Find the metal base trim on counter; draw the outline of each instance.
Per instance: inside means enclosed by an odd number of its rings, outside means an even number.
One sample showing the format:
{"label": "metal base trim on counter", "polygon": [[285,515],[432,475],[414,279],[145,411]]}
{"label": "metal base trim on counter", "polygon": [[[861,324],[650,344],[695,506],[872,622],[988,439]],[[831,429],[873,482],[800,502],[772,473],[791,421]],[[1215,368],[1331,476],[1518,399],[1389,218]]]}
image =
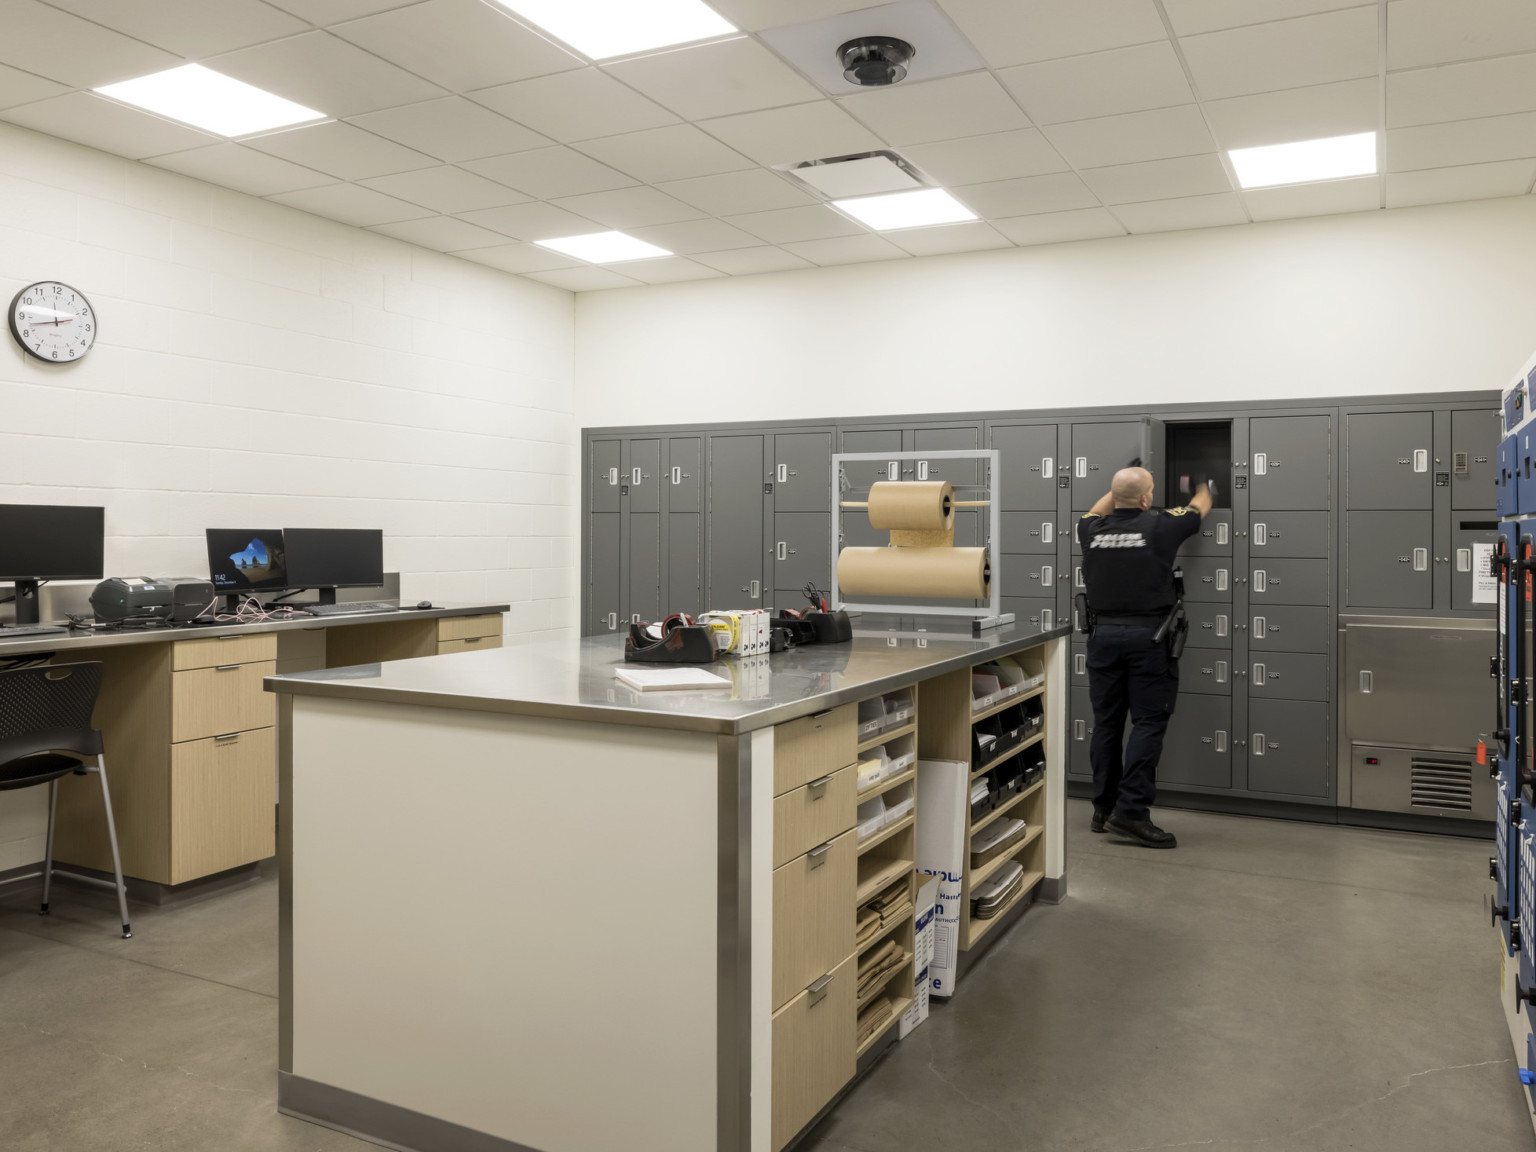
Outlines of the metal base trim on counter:
{"label": "metal base trim on counter", "polygon": [[540,1152],[530,1147],[339,1088],[322,1084],[279,1070],[278,1112],[313,1123],[402,1152]]}
{"label": "metal base trim on counter", "polygon": [[[268,861],[258,861],[177,885],[167,885],[130,876],[123,877],[128,899],[137,903],[155,906],[179,905],[206,899],[259,880]],[[103,886],[116,887],[112,874],[74,864],[55,861],[54,880],[67,885],[80,884],[92,887]]]}
{"label": "metal base trim on counter", "polygon": [[1060,903],[1067,897],[1067,878],[1065,874],[1059,877],[1047,877],[1042,880],[1036,894],[1036,899],[1043,903],[1055,905]]}

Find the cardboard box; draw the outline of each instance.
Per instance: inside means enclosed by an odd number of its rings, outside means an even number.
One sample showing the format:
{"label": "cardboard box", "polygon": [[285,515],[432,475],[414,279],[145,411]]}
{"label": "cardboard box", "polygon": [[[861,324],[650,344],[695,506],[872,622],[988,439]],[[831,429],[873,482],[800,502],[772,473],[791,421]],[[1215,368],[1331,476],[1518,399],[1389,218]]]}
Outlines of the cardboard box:
{"label": "cardboard box", "polygon": [[939,881],[937,877],[927,877],[918,887],[914,925],[914,970],[915,974],[912,1003],[903,1015],[898,1026],[898,1036],[903,1039],[928,1018],[930,1004],[931,964],[934,948],[936,910]]}

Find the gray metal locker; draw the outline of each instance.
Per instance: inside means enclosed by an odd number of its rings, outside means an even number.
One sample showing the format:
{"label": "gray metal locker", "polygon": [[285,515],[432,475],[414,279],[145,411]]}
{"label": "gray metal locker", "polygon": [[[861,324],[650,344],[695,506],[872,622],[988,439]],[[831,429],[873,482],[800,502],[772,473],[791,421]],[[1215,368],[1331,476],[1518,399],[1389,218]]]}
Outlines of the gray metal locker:
{"label": "gray metal locker", "polygon": [[1056,424],[995,426],[991,427],[991,446],[1000,451],[1000,486],[1003,511],[1029,510],[1054,511],[1057,505],[1056,470],[1058,462]]}
{"label": "gray metal locker", "polygon": [[1069,684],[1074,688],[1087,689],[1088,683],[1086,645],[1073,642],[1069,656]]}
{"label": "gray metal locker", "polygon": [[1181,559],[1181,566],[1184,574],[1185,602],[1207,602],[1230,603],[1232,598],[1232,563],[1229,558],[1195,556]]}
{"label": "gray metal locker", "polygon": [[827,512],[830,508],[831,479],[830,464],[832,438],[829,432],[778,434],[774,435],[774,506],[776,512]]}
{"label": "gray metal locker", "polygon": [[710,610],[761,608],[765,570],[763,505],[764,447],[762,435],[711,436],[710,443],[708,552],[708,605]]}
{"label": "gray metal locker", "polygon": [[1158,784],[1183,785],[1211,788],[1230,788],[1232,783],[1232,759],[1231,700],[1224,696],[1195,694],[1181,694],[1169,723],[1157,775]]}
{"label": "gray metal locker", "polygon": [[1094,728],[1093,715],[1089,693],[1086,688],[1073,688],[1070,694],[1071,716],[1069,723],[1069,774],[1079,778],[1092,780],[1090,749]]}
{"label": "gray metal locker", "polygon": [[620,478],[628,487],[628,510],[632,513],[654,513],[660,511],[661,465],[661,441],[657,439],[633,439],[628,442],[626,474]]}
{"label": "gray metal locker", "polygon": [[1188,693],[1227,696],[1231,696],[1235,675],[1231,650],[1223,648],[1202,648],[1186,647],[1179,661],[1181,698],[1178,707],[1183,708],[1182,697]]}
{"label": "gray metal locker", "polygon": [[[889,462],[848,462],[843,467],[843,473],[855,499],[864,499],[870,486],[877,481],[901,478],[902,462],[894,457],[903,450],[903,432],[899,429],[845,430],[840,433],[841,451],[847,453],[891,452],[894,456]],[[844,509],[841,521],[843,537],[841,542],[846,546],[879,546],[889,543],[889,533],[871,528],[865,511],[858,509]]]}
{"label": "gray metal locker", "polygon": [[1301,557],[1326,558],[1330,553],[1330,536],[1329,513],[1325,511],[1267,511],[1252,516],[1247,540],[1251,564],[1263,564],[1268,557]]}
{"label": "gray metal locker", "polygon": [[1058,547],[1058,518],[1052,513],[1043,511],[1025,512],[1001,512],[1002,552],[1018,554],[1041,553],[1055,555]]}
{"label": "gray metal locker", "polygon": [[1183,543],[1179,551],[1180,557],[1202,556],[1227,557],[1232,556],[1233,516],[1231,509],[1213,509],[1202,521],[1199,531]]}
{"label": "gray metal locker", "polygon": [[[1452,512],[1452,608],[1458,610],[1478,610],[1495,613],[1494,600],[1486,598],[1478,603],[1473,599],[1479,576],[1487,572],[1487,550],[1497,541],[1496,513],[1490,510],[1481,512]],[[1486,579],[1481,583],[1485,589],[1491,587]]]}
{"label": "gray metal locker", "polygon": [[1451,414],[1451,435],[1452,459],[1437,466],[1443,470],[1448,466],[1451,473],[1452,509],[1482,509],[1495,503],[1489,495],[1494,491],[1497,446],[1501,435],[1500,414],[1497,409],[1455,410]]}
{"label": "gray metal locker", "polygon": [[1230,647],[1234,628],[1234,617],[1231,605],[1213,602],[1186,602],[1186,616],[1190,624],[1187,644],[1204,647]]}
{"label": "gray metal locker", "polygon": [[593,513],[589,519],[590,580],[588,614],[585,631],[589,634],[607,633],[618,630],[621,617],[621,544],[622,514],[616,512]]}
{"label": "gray metal locker", "polygon": [[1016,617],[1016,626],[1028,626],[1048,629],[1055,626],[1057,613],[1055,600],[1033,597],[1003,596],[1001,600],[1003,613],[1013,613]]}
{"label": "gray metal locker", "polygon": [[1330,417],[1325,415],[1256,417],[1249,421],[1250,457],[1248,464],[1249,506],[1252,511],[1269,510],[1328,509],[1331,495]]}
{"label": "gray metal locker", "polygon": [[1072,508],[1079,512],[1086,511],[1108,491],[1115,472],[1124,467],[1133,459],[1139,457],[1155,477],[1159,474],[1162,454],[1163,425],[1161,421],[1144,418],[1139,420],[1072,424],[1070,465]]}
{"label": "gray metal locker", "polygon": [[660,583],[660,534],[661,516],[656,513],[631,513],[628,517],[629,547],[627,611],[631,620],[650,622],[658,620],[661,616]]}
{"label": "gray metal locker", "polygon": [[1350,607],[1431,609],[1433,605],[1433,512],[1425,511],[1348,511],[1345,558],[1346,605]]}
{"label": "gray metal locker", "polygon": [[829,591],[831,582],[830,514],[822,512],[776,512],[774,519],[775,533],[773,560],[773,586],[777,594],[774,604],[779,607],[804,607],[801,591],[807,582],[814,582],[823,593]]}
{"label": "gray metal locker", "polygon": [[[929,461],[919,459],[902,462],[907,479],[947,480],[956,485],[976,485],[979,481],[979,464],[975,461],[941,459]],[[981,432],[978,425],[951,427],[917,428],[914,433],[913,450],[918,452],[935,451],[973,450],[979,448]]]}
{"label": "gray metal locker", "polygon": [[1251,699],[1249,710],[1248,759],[1248,787],[1250,791],[1323,799],[1329,796],[1328,754],[1331,743],[1326,703],[1308,701]]}
{"label": "gray metal locker", "polygon": [[1252,558],[1248,583],[1249,605],[1255,612],[1270,604],[1301,604],[1326,605],[1330,603],[1328,561],[1324,559],[1282,558],[1265,556]]}
{"label": "gray metal locker", "polygon": [[707,609],[703,601],[702,572],[702,515],[696,512],[673,512],[668,517],[668,532],[666,600],[662,616],[681,611],[695,616]]}
{"label": "gray metal locker", "polygon": [[673,513],[696,513],[701,511],[700,497],[701,485],[701,440],[697,437],[675,437],[668,440],[667,474],[663,486],[667,494],[667,509]]}
{"label": "gray metal locker", "polygon": [[1267,651],[1253,661],[1248,671],[1249,699],[1289,699],[1327,701],[1332,695],[1327,656],[1323,654]]}
{"label": "gray metal locker", "polygon": [[1348,509],[1431,509],[1433,502],[1433,415],[1432,411],[1389,413],[1353,413],[1346,416],[1348,447],[1345,504]]}
{"label": "gray metal locker", "polygon": [[1053,555],[1031,554],[1004,556],[1002,567],[1001,594],[1007,597],[1045,597],[1054,605],[1055,599],[1056,577],[1059,567]]}
{"label": "gray metal locker", "polygon": [[1331,617],[1329,608],[1317,606],[1273,605],[1252,613],[1242,626],[1248,629],[1250,660],[1262,660],[1267,652],[1300,652],[1327,653],[1331,631]]}
{"label": "gray metal locker", "polygon": [[620,511],[620,473],[622,442],[617,439],[592,441],[590,454],[591,466],[589,497],[590,510],[594,513],[616,513]]}

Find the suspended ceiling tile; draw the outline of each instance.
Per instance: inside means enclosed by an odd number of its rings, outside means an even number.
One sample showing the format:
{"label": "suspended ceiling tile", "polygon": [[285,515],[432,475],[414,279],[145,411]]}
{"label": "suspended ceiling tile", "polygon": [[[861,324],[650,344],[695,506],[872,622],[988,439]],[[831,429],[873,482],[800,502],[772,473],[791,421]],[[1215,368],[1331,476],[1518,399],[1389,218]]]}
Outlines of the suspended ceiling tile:
{"label": "suspended ceiling tile", "polygon": [[758,238],[719,219],[707,218],[681,222],[625,229],[636,238],[654,244],[676,254],[683,255],[741,249],[760,245]]}
{"label": "suspended ceiling tile", "polygon": [[824,205],[817,204],[811,206],[745,214],[729,218],[727,222],[767,242],[778,244],[860,234],[866,231],[851,219]]}
{"label": "suspended ceiling tile", "polygon": [[750,275],[811,267],[810,262],[783,249],[765,245],[749,248],[708,253],[695,257],[699,262],[731,275]]}
{"label": "suspended ceiling tile", "polygon": [[0,112],[0,119],[118,155],[136,159],[208,145],[220,141],[218,137],[167,121],[86,92],[75,92]]}
{"label": "suspended ceiling tile", "polygon": [[1228,28],[1274,21],[1360,6],[1360,0],[1164,0],[1164,7],[1176,35],[1181,37]]}
{"label": "suspended ceiling tile", "polygon": [[758,163],[769,166],[833,157],[881,149],[886,143],[832,101],[823,99],[811,103],[702,121],[698,126]]}
{"label": "suspended ceiling tile", "polygon": [[92,88],[176,66],[184,61],[168,53],[69,13],[33,0],[4,0],[0,5],[0,62],[73,87]]}
{"label": "suspended ceiling tile", "polygon": [[519,152],[510,155],[465,162],[464,167],[539,199],[548,199],[635,185],[635,180],[572,149],[563,146]]}
{"label": "suspended ceiling tile", "polygon": [[654,188],[640,186],[567,197],[555,201],[557,206],[615,229],[622,230],[649,225],[667,224],[700,218],[699,210]]}
{"label": "suspended ceiling tile", "polygon": [[1230,192],[1232,185],[1216,154],[1208,154],[1091,169],[1081,173],[1084,180],[1106,205],[1112,205]]}
{"label": "suspended ceiling tile", "polygon": [[912,85],[903,84],[843,98],[838,102],[891,144],[902,146],[1031,127],[1029,119],[990,72],[976,72]]}
{"label": "suspended ceiling tile", "polygon": [[724,274],[718,270],[680,256],[627,262],[623,266],[624,273],[648,284],[660,284],[695,280],[719,278]]}
{"label": "suspended ceiling tile", "polygon": [[464,213],[461,218],[516,240],[531,241],[587,234],[605,230],[601,225],[551,204],[539,202],[522,204]]}
{"label": "suspended ceiling tile", "polygon": [[884,237],[911,255],[922,256],[988,250],[1013,247],[1012,242],[984,221],[973,221],[926,228],[910,229],[885,233]]}
{"label": "suspended ceiling tile", "polygon": [[272,5],[304,19],[317,26],[326,26],[421,2],[421,0],[266,0]]}
{"label": "suspended ceiling tile", "polygon": [[104,0],[49,0],[54,6],[177,55],[195,59],[308,31],[308,23],[256,0]]}
{"label": "suspended ceiling tile", "polygon": [[1387,124],[1388,128],[1410,126],[1536,110],[1536,52],[1388,74],[1387,80]]}
{"label": "suspended ceiling tile", "polygon": [[1093,207],[1060,212],[1045,213],[992,221],[992,226],[1016,244],[1028,246],[1076,241],[1126,235],[1126,230],[1108,209]]}
{"label": "suspended ceiling tile", "polygon": [[594,66],[472,92],[470,98],[553,139],[566,143],[678,123],[677,116]]}
{"label": "suspended ceiling tile", "polygon": [[439,213],[454,214],[527,202],[527,197],[503,185],[453,166],[439,166],[359,181],[366,186]]}
{"label": "suspended ceiling tile", "polygon": [[809,22],[784,24],[760,33],[762,41],[830,96],[843,96],[867,90],[846,78],[836,47],[862,37],[877,35],[904,40],[918,49],[906,62],[905,86],[984,69],[986,62],[946,15],[930,0],[897,0]]}
{"label": "suspended ceiling tile", "polygon": [[513,19],[504,8],[477,0],[424,0],[426,2],[333,26],[331,32],[451,91],[464,92],[584,66],[582,60]]}
{"label": "suspended ceiling tile", "polygon": [[490,157],[550,145],[549,139],[488,109],[459,96],[449,96],[354,117],[349,121],[369,131],[442,160],[454,162]]}
{"label": "suspended ceiling tile", "polygon": [[815,200],[782,177],[762,167],[750,170],[663,183],[659,186],[662,190],[715,216],[726,216],[815,204]]}
{"label": "suspended ceiling tile", "polygon": [[447,252],[504,245],[505,238],[500,234],[451,217],[436,216],[423,219],[374,226],[372,230],[438,251]]}
{"label": "suspended ceiling tile", "polygon": [[455,254],[465,259],[518,274],[584,266],[580,262],[535,244],[519,243],[466,250]]}
{"label": "suspended ceiling tile", "polygon": [[1242,196],[1251,217],[1257,221],[1340,214],[1380,209],[1382,188],[1380,176],[1359,178],[1243,191]]}
{"label": "suspended ceiling tile", "polygon": [[640,281],[605,268],[587,265],[570,269],[528,273],[528,278],[575,292],[639,286]]}
{"label": "suspended ceiling tile", "polygon": [[1152,0],[999,0],[940,0],[941,4],[993,66],[1002,67],[1163,40],[1168,36]]}
{"label": "suspended ceiling tile", "polygon": [[871,0],[710,0],[711,6],[738,28],[747,31],[755,31],[828,18],[839,14],[872,7]]}
{"label": "suspended ceiling tile", "polygon": [[1171,43],[1165,41],[1004,69],[999,75],[1004,83],[1018,98],[1035,124],[1049,124],[1187,104],[1195,98]]}
{"label": "suspended ceiling tile", "polygon": [[882,237],[870,234],[787,243],[785,247],[794,254],[799,255],[817,265],[826,266],[869,262],[907,257],[907,253]]}
{"label": "suspended ceiling tile", "polygon": [[1387,45],[1389,69],[1398,69],[1495,56],[1536,50],[1536,6],[1523,0],[1393,0],[1388,5]]}
{"label": "suspended ceiling tile", "polygon": [[55,95],[63,94],[69,90],[68,86],[7,65],[0,65],[0,108],[10,107],[43,99]]}
{"label": "suspended ceiling tile", "polygon": [[1148,233],[1222,226],[1246,223],[1246,217],[1236,195],[1225,193],[1120,205],[1113,210],[1131,233]]}
{"label": "suspended ceiling tile", "polygon": [[1180,45],[1202,100],[1211,100],[1374,76],[1378,74],[1378,9],[1370,6],[1180,38]]}
{"label": "suspended ceiling tile", "polygon": [[1044,129],[1046,136],[1066,160],[1078,169],[1089,168],[1213,152],[1215,145],[1199,106],[1184,106],[1053,125]]}
{"label": "suspended ceiling tile", "polygon": [[1219,145],[1227,148],[1256,146],[1345,135],[1377,130],[1379,122],[1379,82],[1373,78],[1204,102],[1203,108]]}
{"label": "suspended ceiling tile", "polygon": [[1516,114],[1389,130],[1381,166],[1388,172],[1400,172],[1431,168],[1476,164],[1536,156],[1536,111]]}
{"label": "suspended ceiling tile", "polygon": [[1536,159],[1522,159],[1481,164],[1457,166],[1389,174],[1385,177],[1387,207],[1391,208],[1438,203],[1527,195],[1536,181]]}
{"label": "suspended ceiling tile", "polygon": [[821,92],[755,40],[745,37],[663,52],[607,65],[606,71],[688,120],[721,116],[819,99]]}
{"label": "suspended ceiling tile", "polygon": [[968,207],[989,220],[1038,213],[1051,213],[1099,205],[1098,200],[1076,173],[1064,172],[1032,177],[971,185],[952,189],[953,193]]}
{"label": "suspended ceiling tile", "polygon": [[246,142],[250,147],[332,175],[345,180],[356,180],[434,166],[433,158],[343,122],[329,122],[283,131],[251,139]]}
{"label": "suspended ceiling tile", "polygon": [[358,185],[346,183],[270,196],[272,201],[358,227],[362,227],[424,217],[432,214],[422,208]]}
{"label": "suspended ceiling tile", "polygon": [[1031,129],[957,139],[902,148],[902,154],[935,180],[948,187],[1009,179],[1065,171],[1069,166],[1039,130]]}
{"label": "suspended ceiling tile", "polygon": [[255,196],[265,196],[335,183],[334,177],[246,147],[232,142],[226,142],[155,157],[146,161],[150,164]]}
{"label": "suspended ceiling tile", "polygon": [[324,31],[312,32],[204,60],[209,67],[333,117],[345,117],[426,100],[445,94],[439,87]]}
{"label": "suspended ceiling tile", "polygon": [[631,176],[648,183],[658,183],[755,168],[752,161],[692,125],[675,124],[667,126],[582,142],[575,146],[578,150]]}

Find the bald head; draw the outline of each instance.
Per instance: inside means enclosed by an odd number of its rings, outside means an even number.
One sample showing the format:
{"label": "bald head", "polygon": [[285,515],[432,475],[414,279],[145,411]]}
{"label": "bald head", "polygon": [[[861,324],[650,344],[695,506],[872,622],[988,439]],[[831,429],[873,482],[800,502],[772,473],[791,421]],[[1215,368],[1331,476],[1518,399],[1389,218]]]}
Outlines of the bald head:
{"label": "bald head", "polygon": [[1150,508],[1154,482],[1150,472],[1140,467],[1129,467],[1119,470],[1112,479],[1111,492],[1115,508]]}

